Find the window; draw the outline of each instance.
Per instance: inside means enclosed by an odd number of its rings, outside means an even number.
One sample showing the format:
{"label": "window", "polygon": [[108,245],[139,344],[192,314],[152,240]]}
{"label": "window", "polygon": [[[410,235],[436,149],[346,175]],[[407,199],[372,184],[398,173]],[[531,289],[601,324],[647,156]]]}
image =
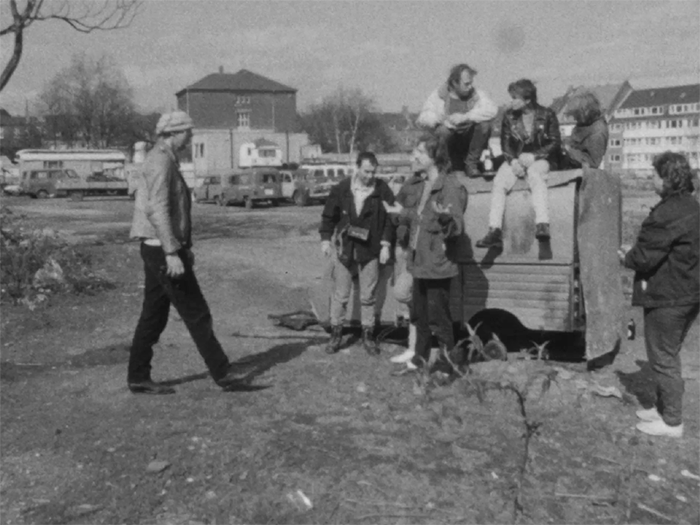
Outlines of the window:
{"label": "window", "polygon": [[611,139],[609,142],[610,147],[619,147],[621,144],[621,140],[619,139]]}
{"label": "window", "polygon": [[689,119],[688,122],[688,127],[698,127],[700,123],[700,119],[696,118],[694,119]]}
{"label": "window", "polygon": [[263,158],[273,158],[277,155],[274,154],[276,153],[274,149],[261,149],[259,152],[259,156]]}
{"label": "window", "polygon": [[250,112],[237,112],[237,127],[240,128],[249,128],[250,126]]}
{"label": "window", "polygon": [[341,168],[337,170],[338,177],[345,177],[345,173],[344,169]]}
{"label": "window", "polygon": [[332,179],[333,178],[335,178],[335,173],[336,175],[335,169],[328,169],[327,174],[328,177]]}
{"label": "window", "polygon": [[262,183],[265,184],[271,184],[276,182],[276,178],[274,174],[263,174],[262,179]]}
{"label": "window", "polygon": [[610,155],[610,161],[613,162],[619,162],[621,157],[619,156],[621,155]]}
{"label": "window", "polygon": [[54,168],[62,168],[63,166],[63,161],[57,160],[53,161],[43,161],[43,167],[47,169]]}
{"label": "window", "polygon": [[251,183],[250,175],[241,175],[239,179],[239,183],[243,185],[246,185]]}
{"label": "window", "polygon": [[284,174],[283,182],[287,182],[288,183],[292,182],[292,176],[289,174]]}
{"label": "window", "polygon": [[237,105],[250,104],[250,96],[237,96],[236,99],[236,103]]}
{"label": "window", "polygon": [[229,179],[229,184],[232,185],[238,185],[239,183],[239,178],[236,176],[231,176]]}

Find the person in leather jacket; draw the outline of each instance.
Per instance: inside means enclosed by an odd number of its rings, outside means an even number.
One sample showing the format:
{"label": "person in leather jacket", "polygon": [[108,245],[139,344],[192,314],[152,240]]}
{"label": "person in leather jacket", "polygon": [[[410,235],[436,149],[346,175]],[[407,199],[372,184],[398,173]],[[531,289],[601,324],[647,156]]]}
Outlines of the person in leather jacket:
{"label": "person in leather jacket", "polygon": [[557,169],[557,160],[560,154],[561,140],[558,120],[554,111],[537,104],[537,91],[533,82],[527,79],[522,79],[510,84],[508,88],[512,101],[503,118],[501,132],[501,145],[505,160],[499,169],[493,182],[491,206],[489,221],[489,230],[485,237],[475,244],[482,248],[502,248],[502,225],[507,193],[512,189],[518,178],[527,178],[532,194],[533,206],[535,210],[536,238],[541,241],[550,239],[548,207],[547,175],[550,170]]}
{"label": "person in leather jacket", "polygon": [[643,307],[645,343],[648,361],[653,371],[656,384],[656,406],[636,412],[641,421],[636,429],[651,435],[679,438],[683,435],[682,406],[684,383],[682,378],[680,352],[685,338],[700,309],[700,205],[693,193],[693,175],[687,159],[681,154],[668,151],[655,158],[653,163],[655,169],[654,186],[661,199],[644,221],[634,247],[622,246],[617,254],[625,267],[635,270],[632,304]]}

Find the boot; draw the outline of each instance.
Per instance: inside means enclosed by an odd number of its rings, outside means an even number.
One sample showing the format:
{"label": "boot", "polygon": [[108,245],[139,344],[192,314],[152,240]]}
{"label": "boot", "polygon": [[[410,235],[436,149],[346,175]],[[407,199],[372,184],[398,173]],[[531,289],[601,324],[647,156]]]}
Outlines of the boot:
{"label": "boot", "polygon": [[371,327],[362,327],[362,343],[364,348],[368,354],[374,356],[379,355],[380,349],[375,340],[374,335],[374,329]]}
{"label": "boot", "polygon": [[342,326],[331,326],[331,337],[325,349],[326,354],[335,354],[340,350],[342,342]]}
{"label": "boot", "polygon": [[467,160],[465,164],[465,173],[468,178],[479,178],[483,175],[478,163],[473,161]]}
{"label": "boot", "polygon": [[484,238],[477,241],[476,246],[480,248],[499,248],[499,249],[503,247],[502,234],[502,230],[499,228],[489,228],[488,232]]}
{"label": "boot", "polygon": [[535,236],[537,240],[542,241],[546,241],[550,239],[549,223],[537,223],[536,226],[536,231]]}

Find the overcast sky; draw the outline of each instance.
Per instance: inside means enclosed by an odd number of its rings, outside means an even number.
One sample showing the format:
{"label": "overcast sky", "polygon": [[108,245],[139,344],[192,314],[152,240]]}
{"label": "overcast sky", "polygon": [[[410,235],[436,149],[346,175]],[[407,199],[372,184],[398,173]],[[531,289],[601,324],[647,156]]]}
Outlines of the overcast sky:
{"label": "overcast sky", "polygon": [[[122,66],[142,110],[166,110],[175,106],[175,92],[224,67],[225,72],[234,73],[242,67],[298,89],[298,107],[301,111],[339,86],[358,87],[374,98],[380,111],[399,111],[404,105],[417,112],[430,91],[444,80],[450,65],[465,61],[480,71],[475,82],[499,103],[507,101],[507,83],[525,76],[535,81],[544,104],[563,93],[569,85],[614,83],[629,79],[634,88],[700,83],[700,1],[665,0],[535,1],[528,0],[438,1],[319,1],[145,0],[139,15],[127,30],[81,35],[60,22],[35,23],[26,33],[24,54],[16,73],[0,96],[0,104],[12,113],[24,113],[24,108],[59,70],[67,66],[73,53],[110,54]],[[0,54],[4,66],[11,49],[11,36],[0,39]],[[2,21],[5,26],[7,0],[3,0]]]}

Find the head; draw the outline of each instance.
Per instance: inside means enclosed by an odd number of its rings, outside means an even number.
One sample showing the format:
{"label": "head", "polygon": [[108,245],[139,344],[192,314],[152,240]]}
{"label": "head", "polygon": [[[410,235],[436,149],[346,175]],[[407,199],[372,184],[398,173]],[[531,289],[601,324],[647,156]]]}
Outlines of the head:
{"label": "head", "polygon": [[683,154],[667,151],[654,158],[653,163],[655,170],[654,184],[656,192],[662,197],[666,197],[674,194],[691,193],[694,191],[693,180],[693,174],[687,159]]}
{"label": "head", "polygon": [[459,64],[452,67],[449,74],[447,82],[448,88],[460,98],[468,98],[474,93],[473,80],[477,73],[478,72],[467,64]]}
{"label": "head", "polygon": [[576,94],[570,99],[567,105],[566,114],[574,119],[576,123],[581,125],[591,123],[598,119],[602,115],[601,106],[599,100],[592,92],[585,91]]}
{"label": "head", "polygon": [[374,178],[378,167],[378,161],[374,153],[370,152],[362,152],[358,154],[356,162],[357,170],[357,178],[364,184],[370,184]]}
{"label": "head", "polygon": [[447,147],[447,142],[445,138],[433,132],[425,132],[418,140],[412,152],[412,170],[415,172],[426,172],[434,166],[439,172],[448,173],[451,169],[451,163]]}
{"label": "head", "polygon": [[156,134],[158,137],[168,141],[174,150],[179,151],[184,149],[188,146],[193,134],[193,121],[185,111],[175,111],[163,114],[159,120],[156,127]]}
{"label": "head", "polygon": [[519,110],[525,107],[537,104],[537,90],[533,82],[528,79],[520,79],[508,85],[508,92],[512,99],[511,108],[515,110]]}

